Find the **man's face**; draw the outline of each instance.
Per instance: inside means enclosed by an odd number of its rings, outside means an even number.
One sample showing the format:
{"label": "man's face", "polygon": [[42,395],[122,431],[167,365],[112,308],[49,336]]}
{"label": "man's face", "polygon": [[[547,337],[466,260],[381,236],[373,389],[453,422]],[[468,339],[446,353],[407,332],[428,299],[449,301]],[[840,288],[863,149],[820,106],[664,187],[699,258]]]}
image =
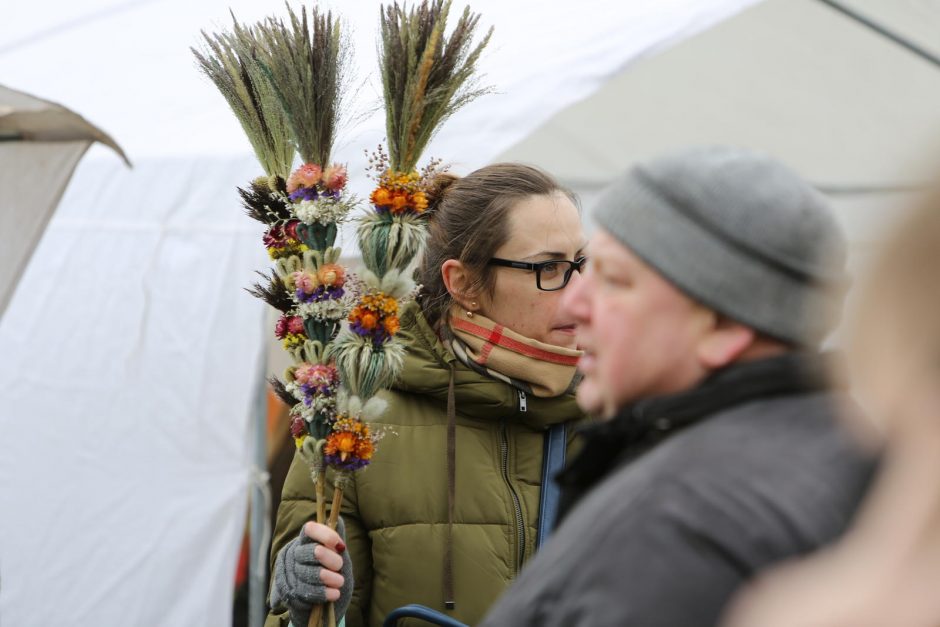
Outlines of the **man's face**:
{"label": "man's face", "polygon": [[561,307],[578,323],[578,344],[585,352],[579,363],[584,378],[577,392],[578,404],[587,412],[609,418],[621,407],[642,398],[676,392],[693,387],[708,374],[697,355],[697,346],[715,319],[710,311],[691,300],[605,231],[598,229],[589,246],[589,265],[583,277],[573,277],[565,292]]}

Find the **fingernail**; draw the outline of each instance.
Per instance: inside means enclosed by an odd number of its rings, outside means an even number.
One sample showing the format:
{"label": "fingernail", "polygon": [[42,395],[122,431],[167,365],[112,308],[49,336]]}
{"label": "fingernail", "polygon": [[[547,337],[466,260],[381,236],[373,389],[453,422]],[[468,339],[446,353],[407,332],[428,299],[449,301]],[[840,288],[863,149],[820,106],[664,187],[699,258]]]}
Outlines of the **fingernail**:
{"label": "fingernail", "polygon": [[336,549],[338,553],[342,553],[346,550],[346,546],[344,542],[340,541],[336,544]]}

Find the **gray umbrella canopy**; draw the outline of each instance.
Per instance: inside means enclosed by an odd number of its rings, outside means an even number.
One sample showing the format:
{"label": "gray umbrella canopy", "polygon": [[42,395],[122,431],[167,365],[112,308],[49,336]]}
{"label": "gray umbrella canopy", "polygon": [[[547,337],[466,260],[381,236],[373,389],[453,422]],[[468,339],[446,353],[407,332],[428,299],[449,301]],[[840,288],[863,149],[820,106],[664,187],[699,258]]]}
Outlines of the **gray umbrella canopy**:
{"label": "gray umbrella canopy", "polygon": [[20,278],[80,159],[95,140],[112,148],[130,166],[128,159],[113,139],[77,114],[62,106],[0,85],[0,318],[5,310]]}
{"label": "gray umbrella canopy", "polygon": [[591,97],[561,112],[524,140],[501,155],[501,159],[536,163],[552,172],[581,194],[587,208],[598,191],[636,161],[691,144],[730,144],[762,150],[781,158],[830,196],[857,252],[876,239],[901,197],[936,172],[924,157],[940,146],[940,38],[940,3],[935,0],[766,0],[703,33],[657,55],[630,66]]}

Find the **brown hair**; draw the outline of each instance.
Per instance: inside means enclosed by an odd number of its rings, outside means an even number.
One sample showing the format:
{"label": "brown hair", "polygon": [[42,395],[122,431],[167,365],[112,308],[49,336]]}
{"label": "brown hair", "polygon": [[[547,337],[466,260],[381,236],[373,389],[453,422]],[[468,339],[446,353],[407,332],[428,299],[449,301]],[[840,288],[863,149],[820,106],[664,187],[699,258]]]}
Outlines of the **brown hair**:
{"label": "brown hair", "polygon": [[577,197],[570,191],[563,187],[550,175],[535,167],[514,163],[498,163],[481,168],[462,178],[449,174],[438,175],[429,191],[430,213],[429,235],[423,260],[417,272],[418,281],[423,286],[419,300],[426,318],[434,328],[439,329],[453,300],[444,284],[441,270],[443,263],[449,259],[456,259],[464,265],[473,279],[471,291],[481,293],[492,293],[494,276],[488,264],[489,260],[508,238],[508,214],[517,203],[531,196],[550,195],[559,191],[577,205]]}

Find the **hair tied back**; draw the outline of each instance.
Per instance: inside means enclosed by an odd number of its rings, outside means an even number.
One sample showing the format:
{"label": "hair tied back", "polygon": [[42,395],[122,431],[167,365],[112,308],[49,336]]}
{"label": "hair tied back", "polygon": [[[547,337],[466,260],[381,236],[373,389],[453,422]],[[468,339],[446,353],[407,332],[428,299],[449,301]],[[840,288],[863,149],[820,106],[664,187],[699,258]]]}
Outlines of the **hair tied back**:
{"label": "hair tied back", "polygon": [[433,216],[437,213],[444,198],[451,186],[461,178],[449,172],[443,171],[434,175],[425,191],[428,201],[428,207],[425,215]]}

